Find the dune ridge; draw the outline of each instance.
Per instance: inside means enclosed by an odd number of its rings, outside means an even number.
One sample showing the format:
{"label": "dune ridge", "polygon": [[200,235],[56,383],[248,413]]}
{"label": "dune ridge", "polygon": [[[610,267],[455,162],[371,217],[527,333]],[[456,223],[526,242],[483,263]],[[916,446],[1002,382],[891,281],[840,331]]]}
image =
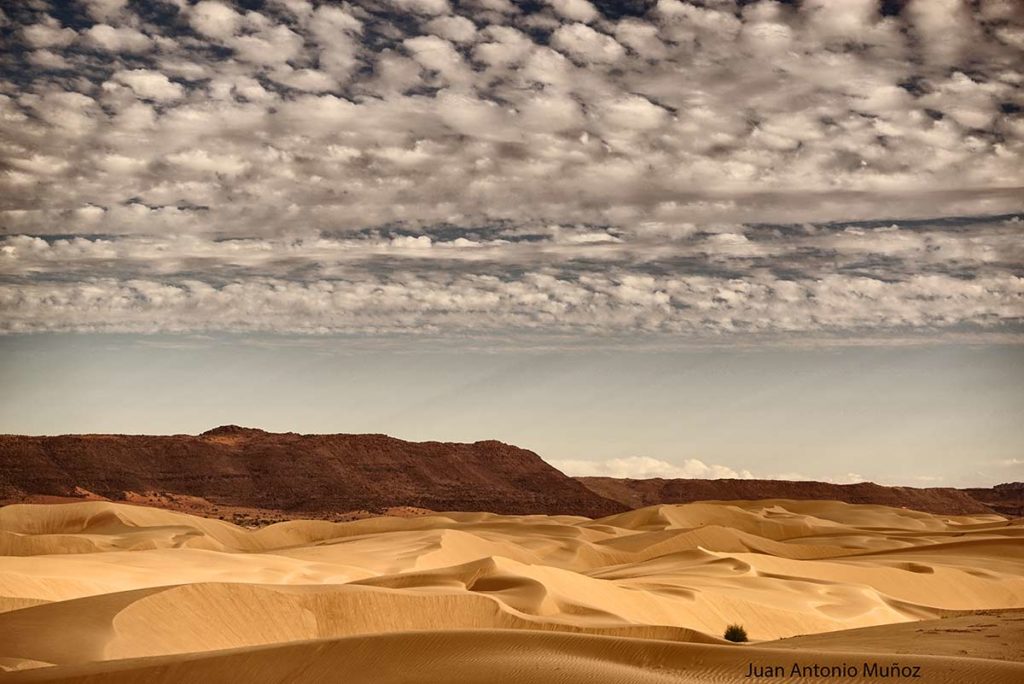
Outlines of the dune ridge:
{"label": "dune ridge", "polygon": [[[341,523],[300,519],[253,529],[172,511],[100,501],[65,504],[18,504],[0,510],[0,668],[23,671],[17,681],[163,680],[265,666],[271,660],[303,657],[387,659],[373,649],[423,649],[422,673],[458,671],[460,681],[484,681],[485,672],[517,673],[529,681],[577,681],[579,672],[593,674],[591,681],[739,681],[736,658],[791,658],[760,653],[773,640],[935,620],[959,611],[1024,607],[1024,523],[996,515],[944,516],[878,506],[825,502],[769,500],[655,506],[599,518],[447,512],[408,518],[380,517]],[[731,622],[741,622],[758,646],[730,646],[719,637]],[[965,675],[963,666],[924,654],[921,661],[950,681]],[[979,661],[981,681],[1003,681],[1013,667]],[[473,648],[477,665],[453,665],[459,648]],[[497,635],[525,649],[515,658],[495,646]],[[541,678],[567,662],[577,671]],[[632,653],[620,663],[608,653]],[[598,649],[590,639],[612,640]]]}

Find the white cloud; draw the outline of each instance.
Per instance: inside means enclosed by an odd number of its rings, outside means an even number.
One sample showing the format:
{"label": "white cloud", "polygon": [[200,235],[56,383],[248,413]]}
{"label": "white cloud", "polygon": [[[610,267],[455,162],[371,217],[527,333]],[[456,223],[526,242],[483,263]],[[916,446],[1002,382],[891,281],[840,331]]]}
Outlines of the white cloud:
{"label": "white cloud", "polygon": [[566,52],[571,56],[585,63],[612,63],[622,58],[625,53],[624,48],[610,36],[596,31],[585,24],[575,23],[562,26],[556,30],[552,36],[551,44],[557,48]]}
{"label": "white cloud", "polygon": [[109,52],[120,52],[139,53],[152,49],[154,43],[146,35],[134,29],[126,27],[114,27],[104,24],[98,24],[93,26],[85,32],[86,39],[93,45]]}
{"label": "white cloud", "polygon": [[470,0],[476,5],[482,9],[497,12],[504,14],[514,14],[517,10],[514,4],[509,0]]}
{"label": "white cloud", "polygon": [[609,127],[614,130],[635,130],[640,131],[656,129],[667,121],[668,115],[665,110],[655,105],[645,98],[634,96],[628,96],[610,100],[600,106],[602,116]]}
{"label": "white cloud", "polygon": [[242,20],[242,16],[226,4],[213,0],[203,0],[191,8],[189,20],[193,28],[201,34],[211,38],[225,40],[232,37],[239,31]]}
{"label": "white cloud", "polygon": [[519,63],[535,50],[535,45],[523,32],[507,27],[492,27],[487,28],[483,33],[489,41],[478,44],[473,51],[474,59],[494,67],[501,67]]}
{"label": "white cloud", "polygon": [[22,31],[24,38],[29,45],[36,48],[47,48],[67,46],[77,38],[77,34],[72,28],[64,28],[56,20],[25,26]]}
{"label": "white cloud", "polygon": [[181,85],[170,80],[163,74],[157,71],[145,69],[135,69],[115,73],[113,79],[128,86],[141,98],[161,102],[174,100],[182,98],[185,92]]}
{"label": "white cloud", "polygon": [[[6,286],[9,330],[105,326],[116,320],[121,330],[188,329],[365,332],[376,330],[401,331],[411,328],[439,332],[495,332],[510,329],[572,333],[666,333],[699,339],[707,334],[816,332],[824,325],[842,329],[922,326],[929,321],[959,320],[966,298],[942,290],[953,284],[947,280],[905,299],[848,287],[841,292],[818,291],[817,299],[832,299],[825,306],[795,307],[784,299],[774,299],[766,286],[749,287],[703,279],[669,282],[641,276],[620,276],[620,281],[589,275],[584,284],[531,272],[510,283],[491,276],[418,276],[396,272],[386,280],[360,270],[360,284],[334,279],[297,283],[256,274],[235,278],[231,284],[209,290],[246,316],[225,317],[192,301],[191,289],[180,290],[188,273],[170,278],[159,270],[172,256],[156,253],[151,267],[123,262],[128,272],[140,268],[180,291],[181,309],[164,311],[160,304],[135,295],[125,297],[141,280],[105,281],[101,289],[96,283],[103,265],[78,264],[90,276],[88,289],[125,303],[121,311],[108,307],[67,309],[53,303],[78,298],[80,289],[73,281]],[[175,154],[167,160],[195,174],[219,174],[233,178],[249,169],[240,160],[199,152]],[[320,272],[335,279],[355,272],[342,266],[352,257],[317,254]],[[295,268],[295,261],[277,261],[269,251],[248,258],[249,270],[263,271]],[[992,316],[1010,316],[1023,287],[1019,283],[1010,299],[1004,294],[990,296]],[[234,263],[245,255],[215,251],[201,256],[210,264]],[[153,227],[195,220],[177,209],[161,220],[157,214],[150,222]],[[395,241],[395,248],[430,247],[427,238]],[[354,296],[343,309],[330,303],[348,292]],[[53,262],[51,268],[67,273],[69,265]],[[38,293],[39,299],[18,298],[32,292]],[[478,258],[480,250],[471,250],[466,258]],[[924,311],[915,296],[931,304]],[[314,319],[305,319],[310,310],[320,311]],[[382,295],[359,299],[372,291]],[[14,244],[18,258],[27,258]],[[313,310],[301,303],[316,303]]]}
{"label": "white cloud", "polygon": [[451,11],[447,0],[387,0],[398,9],[412,11],[412,12],[427,15],[438,15],[447,14]]}
{"label": "white cloud", "polygon": [[303,38],[284,25],[277,25],[252,34],[234,37],[226,42],[234,49],[239,59],[258,65],[279,65],[295,58],[300,54],[303,44]]}
{"label": "white cloud", "polygon": [[[859,474],[851,472],[842,475],[834,476],[810,476],[797,472],[787,472],[772,476],[765,479],[770,479],[792,481],[807,481],[824,482],[834,484],[854,484],[869,481]],[[921,481],[927,481],[925,478]]]}
{"label": "white cloud", "polygon": [[79,0],[86,6],[88,14],[97,21],[102,22],[107,21],[117,16],[125,7],[128,3],[128,0]]}
{"label": "white cloud", "polygon": [[616,40],[646,58],[659,59],[666,57],[666,47],[658,37],[659,30],[657,26],[639,20],[626,19],[617,24],[615,34]]}
{"label": "white cloud", "polygon": [[43,50],[33,50],[29,56],[29,61],[33,64],[40,67],[48,69],[69,69],[73,66],[61,55],[49,50],[41,49]]}
{"label": "white cloud", "polygon": [[634,457],[615,458],[598,461],[578,459],[552,459],[547,462],[570,476],[600,476],[637,479],[658,478],[716,479],[730,478],[735,479],[751,479],[755,477],[747,470],[737,471],[726,466],[709,464],[697,459],[686,459],[680,464],[675,464],[649,457],[633,456]]}
{"label": "white cloud", "polygon": [[233,177],[243,173],[250,168],[250,163],[234,155],[226,154],[211,154],[205,150],[193,149],[191,150],[183,151],[167,156],[167,161],[184,169],[198,172],[223,174],[229,177]]}
{"label": "white cloud", "polygon": [[450,42],[436,36],[421,36],[405,40],[404,44],[417,62],[427,69],[437,71],[448,83],[457,84],[467,82],[471,77],[471,72],[465,63],[462,57]]}
{"label": "white cloud", "polygon": [[456,43],[472,43],[476,36],[476,26],[471,20],[461,16],[446,16],[434,19],[426,24],[425,28],[428,32]]}
{"label": "white cloud", "polygon": [[340,8],[328,5],[320,5],[313,13],[308,25],[311,32],[320,43],[325,46],[336,40],[343,38],[345,34],[358,34],[362,32],[362,23],[350,14]]}
{"label": "white cloud", "polygon": [[906,10],[915,31],[922,43],[925,57],[936,64],[944,66],[956,63],[969,48],[974,41],[981,39],[981,35],[976,24],[969,6],[964,0],[911,0]]}
{"label": "white cloud", "polygon": [[111,173],[125,175],[142,170],[146,164],[145,160],[136,157],[118,154],[109,154],[97,159],[97,166],[106,171]]}
{"label": "white cloud", "polygon": [[331,76],[323,72],[312,69],[294,69],[284,66],[278,70],[270,73],[269,78],[276,82],[294,89],[310,92],[326,92],[336,88],[337,84]]}
{"label": "white cloud", "polygon": [[865,35],[881,18],[876,0],[845,0],[841,3],[831,2],[827,0],[809,0],[801,5],[801,11],[805,14],[815,35],[826,40],[846,41],[863,40]]}
{"label": "white cloud", "polygon": [[456,133],[478,137],[488,137],[494,133],[500,133],[505,116],[505,112],[493,102],[451,92],[444,92],[438,97],[437,110],[440,120]]}
{"label": "white cloud", "polygon": [[560,16],[572,21],[587,23],[591,22],[598,18],[599,14],[592,4],[586,0],[546,0],[552,6]]}
{"label": "white cloud", "polygon": [[554,92],[547,92],[542,95],[532,98],[523,105],[520,112],[520,124],[528,130],[552,133],[584,128],[584,116],[578,103],[568,95]]}

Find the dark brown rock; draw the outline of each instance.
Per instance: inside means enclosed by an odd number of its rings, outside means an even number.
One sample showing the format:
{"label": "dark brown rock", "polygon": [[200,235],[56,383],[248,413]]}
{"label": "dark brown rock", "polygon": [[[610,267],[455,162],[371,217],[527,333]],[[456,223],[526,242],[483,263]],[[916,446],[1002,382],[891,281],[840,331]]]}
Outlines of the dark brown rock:
{"label": "dark brown rock", "polygon": [[700,479],[625,479],[605,477],[581,477],[577,478],[597,494],[632,508],[661,504],[716,500],[794,499],[835,500],[859,504],[872,504],[900,507],[938,514],[959,515],[993,513],[993,508],[972,497],[970,491],[950,488],[921,488],[884,486],[869,482],[843,485],[809,481],[725,479],[706,480]]}
{"label": "dark brown rock", "polygon": [[383,435],[318,435],[280,434],[226,425],[199,435],[149,436],[112,435],[0,436],[0,499],[9,502],[37,495],[77,497],[85,490],[91,494],[122,501],[132,493],[153,492],[201,497],[213,504],[309,513],[320,513],[407,506],[436,510],[485,511],[508,514],[572,514],[598,517],[621,511],[622,506],[599,496],[543,461],[537,454],[495,440],[472,443],[408,442]]}
{"label": "dark brown rock", "polygon": [[990,488],[971,488],[963,490],[971,496],[1002,515],[1018,517],[1024,516],[1024,482],[1013,482],[1000,484]]}

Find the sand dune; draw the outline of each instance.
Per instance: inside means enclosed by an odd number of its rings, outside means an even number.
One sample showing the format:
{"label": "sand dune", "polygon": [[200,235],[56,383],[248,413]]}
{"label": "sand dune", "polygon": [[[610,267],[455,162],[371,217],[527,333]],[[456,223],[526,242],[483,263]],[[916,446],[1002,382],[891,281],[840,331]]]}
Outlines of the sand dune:
{"label": "sand dune", "polygon": [[795,649],[832,652],[853,651],[868,654],[889,654],[944,655],[1024,662],[1024,610],[980,611],[938,619],[848,630],[796,637],[764,643],[767,648]]}
{"label": "sand dune", "polygon": [[[182,682],[304,683],[342,681],[354,684],[413,684],[514,682],[518,684],[590,684],[594,682],[641,684],[678,684],[744,681],[751,662],[762,668],[779,668],[787,675],[796,667],[803,676],[782,676],[777,681],[828,682],[879,681],[878,677],[863,677],[866,668],[887,672],[896,665],[909,676],[885,676],[883,681],[990,684],[1022,681],[1024,665],[1000,661],[923,655],[889,657],[850,653],[809,653],[797,650],[683,644],[661,641],[559,633],[544,634],[498,630],[449,630],[433,632],[412,632],[293,643],[266,647],[95,663],[67,667],[35,669],[9,675],[12,683],[47,682],[122,684],[168,684]],[[814,677],[814,668],[829,674]]]}
{"label": "sand dune", "polygon": [[[448,513],[409,518],[380,517],[349,522],[289,521],[254,530],[185,514],[100,501],[53,505],[14,505],[0,511],[0,668],[21,671],[11,681],[219,681],[229,672],[253,681],[316,681],[317,668],[349,662],[350,681],[730,681],[744,679],[746,662],[828,662],[880,653],[899,653],[900,662],[928,668],[934,681],[1019,681],[1021,665],[990,663],[992,636],[978,636],[977,660],[966,664],[935,656],[942,650],[914,650],[918,632],[897,629],[966,610],[1024,608],[1024,523],[995,516],[948,517],[886,507],[824,502],[774,500],[655,506],[595,520],[569,516],[504,516],[482,513]],[[726,624],[742,622],[756,646],[736,646],[720,640]],[[864,640],[871,630],[894,629],[885,640],[910,650],[879,651]],[[359,680],[359,661],[381,676]],[[971,656],[970,638],[959,641]],[[296,662],[317,655],[316,664]]]}

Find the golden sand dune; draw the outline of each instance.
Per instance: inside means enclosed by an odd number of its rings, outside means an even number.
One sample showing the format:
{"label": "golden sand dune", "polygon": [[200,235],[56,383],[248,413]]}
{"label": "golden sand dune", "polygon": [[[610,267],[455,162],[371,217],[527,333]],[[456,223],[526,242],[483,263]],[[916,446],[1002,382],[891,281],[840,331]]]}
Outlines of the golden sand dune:
{"label": "golden sand dune", "polygon": [[[772,500],[655,506],[597,520],[565,516],[503,516],[480,513],[449,513],[410,518],[374,518],[345,523],[290,521],[255,530],[179,513],[106,502],[7,506],[0,515],[0,668],[21,671],[11,681],[77,681],[91,673],[100,681],[320,681],[315,673],[344,667],[347,681],[586,681],[590,682],[731,681],[745,679],[747,663],[810,662],[828,664],[879,653],[900,653],[898,662],[928,669],[932,681],[1024,681],[1023,665],[992,663],[989,648],[967,663],[936,657],[936,650],[914,650],[916,633],[895,628],[965,610],[1024,608],[1024,524],[995,516],[947,517],[891,508],[826,502]],[[720,640],[726,624],[740,622],[755,642],[796,637],[791,641],[738,646]],[[891,629],[893,637],[841,637],[852,628]],[[878,651],[864,645],[873,638],[909,648]],[[971,656],[971,641],[996,639],[971,633],[960,640]]]}
{"label": "golden sand dune", "polygon": [[952,656],[1024,662],[1024,610],[979,611],[935,620],[927,620],[795,637],[769,642],[763,645],[770,648],[812,650],[818,652],[833,652],[852,651],[875,654],[954,655]]}
{"label": "golden sand dune", "polygon": [[498,630],[447,630],[430,632],[411,632],[288,643],[280,645],[29,670],[8,676],[11,684],[35,682],[90,684],[175,684],[181,682],[244,682],[252,684],[334,682],[353,684],[434,684],[454,682],[461,684],[591,684],[596,683],[679,684],[754,681],[745,676],[751,667],[782,672],[774,681],[799,682],[852,682],[875,681],[993,684],[1021,682],[1024,665],[1004,661],[921,655],[893,657],[837,653],[809,654],[805,651],[751,647],[715,646],[589,635]]}

